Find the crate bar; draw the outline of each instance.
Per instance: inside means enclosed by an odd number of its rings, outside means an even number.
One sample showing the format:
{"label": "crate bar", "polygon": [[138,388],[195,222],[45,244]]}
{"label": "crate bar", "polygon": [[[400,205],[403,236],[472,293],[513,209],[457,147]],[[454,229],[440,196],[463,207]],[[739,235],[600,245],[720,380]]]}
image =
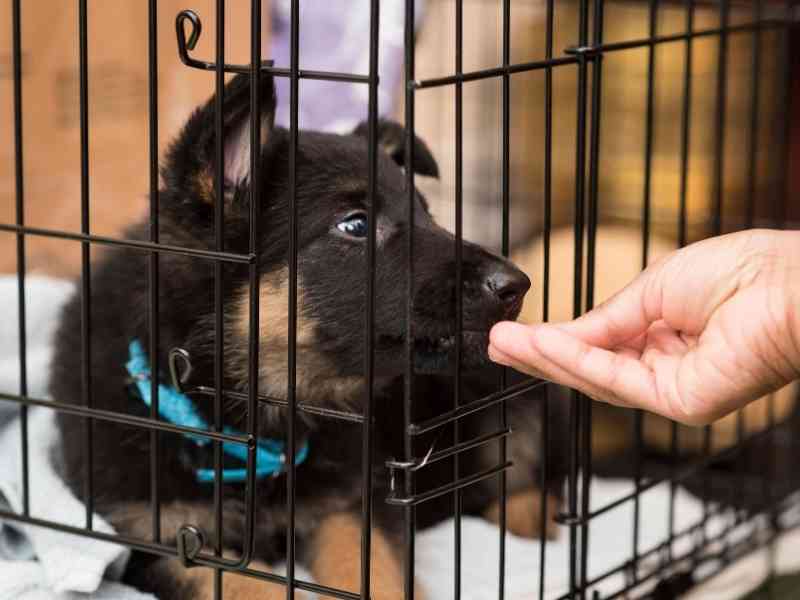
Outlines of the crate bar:
{"label": "crate bar", "polygon": [[[752,78],[750,119],[749,123],[747,193],[747,210],[745,224],[746,229],[754,228],[756,213],[755,215],[758,173],[759,125],[760,88],[758,76],[761,68],[762,42],[762,29],[758,27],[753,31],[752,40]],[[755,0],[753,8],[754,20],[757,24],[761,20],[763,8],[763,0]]]}
{"label": "crate bar", "polygon": [[[749,553],[772,543],[778,534],[774,533],[766,539],[753,541],[746,538],[734,546],[734,560]],[[610,595],[604,596],[603,600],[629,597],[628,594],[637,587],[642,586],[662,573],[657,569],[655,569],[637,581],[629,584]],[[729,525],[719,533],[709,538],[708,548],[725,543],[735,526]],[[698,561],[698,565],[714,560],[723,561],[723,568],[731,562],[725,554],[720,552],[706,552]],[[594,578],[588,585],[593,586],[627,568],[627,564],[610,570]],[[710,569],[698,578],[693,579],[694,587],[720,573],[721,569]],[[673,564],[678,565],[692,558],[692,550],[676,558]],[[643,559],[660,551],[660,545],[642,555]],[[691,533],[692,528],[688,528],[678,535],[682,537]],[[556,600],[567,600],[570,596],[562,595]],[[716,515],[721,511],[713,510],[712,516]]]}
{"label": "crate bar", "polygon": [[[761,28],[753,30],[752,41],[752,57],[750,112],[748,150],[748,163],[745,229],[754,228],[758,173],[758,151],[760,88],[758,76],[761,68],[761,47],[762,41]],[[740,409],[737,413],[736,433],[737,441],[737,446],[741,448],[744,437],[744,411]],[[743,472],[740,470],[737,484],[732,486],[731,493],[732,503],[735,507],[737,500],[736,489],[742,489]],[[760,22],[763,8],[762,0],[756,0],[753,7],[753,17],[755,22]],[[745,465],[749,470],[752,460],[752,452],[749,447],[745,455]],[[741,522],[744,516],[742,510],[736,510],[736,524]],[[739,457],[744,453],[740,452]]]}
{"label": "crate bar", "polygon": [[[602,118],[602,76],[603,54],[599,53],[593,60],[592,72],[591,125],[590,135],[587,246],[587,270],[586,311],[593,310],[595,301],[596,239],[598,220],[598,209],[600,154],[600,137]],[[583,422],[581,468],[582,479],[581,514],[586,515],[590,509],[590,489],[592,474],[592,400],[583,396],[581,418]],[[581,595],[585,598],[588,573],[589,520],[585,520],[581,525]],[[596,47],[602,44],[604,23],[604,0],[595,0],[593,15],[593,43]]]}
{"label": "crate bar", "polygon": [[543,380],[531,378],[485,397],[467,404],[463,404],[455,410],[451,410],[438,416],[419,423],[413,423],[406,425],[407,434],[413,437],[417,436],[500,403],[509,400],[548,383]]}
{"label": "crate bar", "polygon": [[[727,72],[729,0],[720,0],[720,25],[717,78],[716,79],[716,100],[715,141],[714,152],[715,156],[714,177],[714,205],[712,219],[712,236],[719,236],[722,232],[723,204],[724,150],[725,136]],[[709,496],[713,473],[709,470],[708,475],[704,479],[703,494],[703,514],[704,524],[702,528],[703,546],[707,544],[707,529],[705,525],[709,508]],[[703,452],[704,456],[711,455],[713,431],[712,425],[706,425],[704,429]]]}
{"label": "crate bar", "polygon": [[400,469],[413,471],[417,471],[440,460],[453,456],[474,448],[485,445],[491,441],[498,440],[511,434],[511,428],[506,429],[483,435],[473,439],[461,442],[458,444],[436,452],[410,463],[399,462],[395,461],[387,461],[387,466],[392,469]]}
{"label": "crate bar", "polygon": [[[710,560],[723,560],[726,567],[730,562],[730,552],[721,551],[712,553],[707,550],[720,545],[738,525],[728,524],[722,531],[710,538],[701,557],[695,563],[699,565]],[[609,597],[616,598],[635,587],[642,585],[662,572],[658,568],[654,568],[648,574]],[[610,577],[627,569],[629,565],[625,563],[601,573],[588,582],[588,585],[593,586]],[[685,566],[687,562],[693,559],[694,550],[690,550],[682,555],[676,557],[670,564]],[[677,532],[676,538],[681,538],[694,534],[698,525],[691,525]],[[641,559],[648,559],[661,550],[662,544],[658,544],[641,554]],[[723,505],[717,505],[710,510],[709,517],[716,517],[725,513],[728,509]],[[695,585],[712,576],[719,573],[720,569],[711,569],[700,578],[694,580]],[[773,532],[771,536],[753,545],[753,549],[769,544],[779,532]],[[754,508],[754,513],[759,513],[769,509],[781,509],[771,504],[763,504]],[[800,523],[793,523],[788,529],[799,527]],[[733,559],[738,558],[739,554],[734,553]],[[568,597],[564,595],[558,600],[564,600]],[[747,544],[749,540],[745,539],[741,544]]]}
{"label": "crate bar", "polygon": [[[792,137],[791,129],[793,109],[793,70],[794,66],[793,37],[797,34],[796,21],[797,2],[791,0],[786,0],[785,9],[792,28],[785,32],[783,59],[784,89],[783,105],[782,150],[781,171],[782,179],[773,208],[773,219],[777,228],[782,229],[786,228],[788,223],[788,210],[791,200],[789,196],[790,188]],[[774,437],[769,437],[768,442],[766,472],[764,493],[769,504],[774,501],[775,492],[774,487],[776,470],[773,464],[776,449]],[[769,594],[773,595],[773,584],[776,573],[776,553],[773,545],[769,548],[769,570],[768,574]],[[770,394],[767,404],[767,419],[769,430],[776,426],[775,394]],[[781,530],[777,512],[774,508],[769,514],[769,528],[776,533]]]}
{"label": "crate bar", "polygon": [[[12,0],[12,14],[14,105],[15,197],[15,216],[16,224],[19,228],[24,228],[24,169],[22,103],[22,62],[21,39],[21,0]],[[24,232],[20,229],[16,237],[16,250],[18,303],[19,395],[24,397],[28,395],[27,374],[27,337],[25,292],[26,258]],[[23,504],[23,515],[29,515],[28,407],[22,404],[20,410]]]}
{"label": "crate bar", "polygon": [[[691,34],[694,28],[694,0],[684,0],[686,38],[685,43],[683,74],[683,92],[681,120],[680,181],[679,197],[678,248],[684,247],[688,241],[688,215],[687,211],[689,163],[690,157],[690,135],[691,113],[693,41]],[[670,485],[670,495],[668,515],[668,559],[673,560],[673,548],[675,525],[675,501],[677,490],[677,483],[671,478]],[[674,478],[679,459],[679,425],[673,421],[670,425],[670,477]]]}
{"label": "crate bar", "polygon": [[417,81],[413,81],[411,85],[418,90],[451,85],[461,82],[467,82],[500,77],[504,75],[508,75],[549,68],[569,64],[574,64],[578,62],[577,58],[573,56],[556,57],[544,60],[513,64],[503,67],[495,67],[474,71],[466,72],[459,75],[453,75]]}
{"label": "crate bar", "polygon": [[789,26],[786,32],[783,78],[784,83],[783,112],[785,125],[782,129],[784,137],[781,141],[782,147],[782,169],[783,179],[781,188],[776,198],[777,205],[775,215],[778,220],[778,228],[782,229],[788,227],[790,199],[789,195],[790,189],[791,158],[792,136],[790,127],[793,121],[793,70],[794,66],[793,37],[797,35],[798,6],[796,0],[786,0],[785,9]]}
{"label": "crate bar", "polygon": [[[259,372],[260,267],[258,257],[260,253],[259,238],[259,222],[261,214],[260,158],[261,120],[261,46],[262,42],[261,19],[262,0],[251,0],[251,44],[249,77],[250,81],[250,192],[249,223],[249,254],[254,258],[249,264],[249,321],[248,344],[248,377],[247,432],[254,441],[257,435],[259,418],[258,409],[258,394]],[[248,460],[245,496],[245,537],[241,566],[246,566],[255,551],[256,471],[257,465],[255,453],[251,453],[252,460]]]}
{"label": "crate bar", "polygon": [[[503,256],[507,258],[509,254],[510,210],[510,175],[510,99],[511,89],[510,75],[506,70],[502,77],[502,162],[501,166],[502,206],[502,220],[501,251]],[[505,600],[506,569],[507,493],[507,475],[504,468],[498,474],[498,487],[500,499],[499,512],[499,553],[498,576],[498,599]],[[510,0],[503,0],[502,37],[502,67],[507,68],[511,62],[511,7]],[[506,429],[508,420],[507,407],[505,402],[499,406],[499,428]],[[499,442],[499,464],[507,463],[507,439],[503,436]],[[501,369],[500,391],[507,389],[508,370],[504,365]]]}
{"label": "crate bar", "polygon": [[[89,193],[89,116],[88,45],[88,13],[87,0],[79,0],[79,53],[80,157],[81,233],[87,236],[90,232]],[[90,409],[92,405],[91,373],[91,298],[90,245],[84,241],[81,245],[81,306],[82,370],[82,393],[84,405]],[[93,434],[92,421],[85,421],[86,429],[84,443],[87,460],[84,484],[85,515],[86,527],[91,530],[93,526]]]}
{"label": "crate bar", "polygon": [[[627,561],[615,567],[611,568],[597,575],[587,582],[587,586],[591,587],[605,579],[630,568],[629,562]],[[640,554],[641,561],[647,560],[655,554],[662,551],[663,544],[659,543]],[[695,533],[699,524],[692,524],[675,533],[675,539],[679,539]],[[676,558],[669,563],[676,566],[685,563],[687,559],[691,559],[695,550],[690,550],[685,554]],[[737,526],[729,524],[720,536],[710,539],[708,545],[704,546],[705,551],[715,543]],[[715,517],[723,514],[728,510],[726,506],[718,504],[709,511],[709,517]],[[647,575],[640,579],[632,585],[641,585],[654,576],[661,573],[660,568],[656,567]],[[753,508],[754,514],[759,513],[771,508],[775,510],[774,506],[768,502]],[[559,600],[564,600],[570,596],[564,593]],[[695,565],[701,564],[706,558],[701,558]],[[708,555],[704,551],[703,556]]]}
{"label": "crate bar", "polygon": [[[549,320],[550,268],[550,254],[552,218],[552,174],[553,100],[553,68],[549,64],[553,57],[554,21],[554,0],[547,0],[545,35],[545,61],[549,63],[545,70],[545,79],[544,102],[545,107],[544,130],[544,195],[543,222],[544,226],[543,239],[543,287],[542,310],[544,323]],[[540,482],[540,488],[544,493],[547,489],[549,453],[549,385],[544,385],[542,390],[543,394],[540,410],[542,424],[541,441],[542,462]],[[548,517],[548,509],[547,502],[541,502],[540,514],[539,571],[539,600],[544,600],[546,572],[545,566],[546,554],[546,525]]]}
{"label": "crate bar", "polygon": [[297,325],[297,276],[298,254],[297,242],[298,232],[297,189],[297,160],[299,140],[299,27],[299,0],[291,0],[290,69],[290,132],[289,165],[290,199],[289,228],[289,307],[287,386],[288,418],[286,444],[287,469],[286,473],[287,499],[287,522],[286,541],[287,545],[286,566],[287,581],[286,586],[286,600],[295,600],[295,528],[296,506],[295,496],[296,456],[296,385]]}
{"label": "crate bar", "polygon": [[[588,58],[586,52],[578,52],[575,165],[574,236],[573,318],[577,318],[582,312],[583,261],[584,257],[583,243],[585,223],[586,143],[588,67]],[[567,487],[569,526],[569,583],[570,597],[574,599],[580,598],[579,591],[579,537],[575,519],[578,515],[578,480],[580,445],[580,416],[582,399],[580,393],[572,390],[569,411],[569,429],[571,438]],[[578,48],[586,48],[588,43],[589,13],[589,0],[581,0],[579,7],[578,40]]]}
{"label": "crate bar", "polygon": [[0,230],[30,236],[45,237],[70,240],[88,244],[94,244],[145,251],[153,251],[170,254],[187,256],[219,261],[242,264],[252,264],[255,260],[255,254],[220,253],[212,251],[162,244],[156,244],[148,241],[119,239],[110,237],[33,227],[22,225],[0,224]]}
{"label": "crate bar", "polygon": [[432,499],[475,484],[479,482],[492,477],[512,466],[511,462],[504,463],[469,476],[416,495],[410,495],[402,498],[394,496],[387,497],[387,503],[391,505],[400,506],[409,508],[421,503]]}
{"label": "crate bar", "polygon": [[[455,83],[455,120],[454,124],[455,134],[455,256],[456,262],[455,285],[456,289],[455,300],[456,335],[455,342],[455,371],[453,409],[457,409],[461,404],[462,380],[462,370],[463,290],[463,122],[463,81]],[[454,579],[453,588],[454,600],[461,600],[462,566],[462,495],[459,488],[453,494],[454,526]],[[455,74],[463,74],[463,0],[455,0]],[[460,479],[460,465],[459,454],[454,454],[453,459],[453,481]],[[458,446],[460,442],[460,421],[453,421],[453,445]],[[501,522],[504,517],[501,507]]]}
{"label": "crate bar", "polygon": [[[149,170],[149,240],[156,245],[159,240],[159,198],[158,131],[158,0],[148,0],[148,68]],[[148,275],[149,301],[148,313],[150,334],[149,340],[150,373],[158,373],[159,341],[159,254],[153,250],[149,255]],[[160,439],[158,430],[152,429],[150,433],[150,493],[152,538],[155,543],[161,542],[160,509],[159,470]],[[157,377],[151,377],[151,396],[150,419],[159,420],[159,383]]]}
{"label": "crate bar", "polygon": [[373,467],[374,445],[373,441],[374,388],[375,361],[374,357],[375,321],[376,239],[377,193],[378,119],[379,54],[380,8],[378,0],[370,1],[369,79],[370,77],[368,104],[368,231],[367,247],[365,329],[365,402],[362,427],[362,500],[361,563],[361,586],[360,599],[369,600],[371,584],[371,537],[372,521]]}
{"label": "crate bar", "polygon": [[[225,0],[216,0],[215,63],[215,104],[214,108],[215,136],[215,163],[214,176],[215,202],[214,207],[215,251],[223,253],[225,236],[224,225],[225,186],[224,125],[225,75],[223,67],[225,63],[226,23],[226,9]],[[220,433],[223,429],[224,344],[223,279],[222,263],[217,261],[214,265],[214,371],[213,378],[215,390],[214,395],[214,430]],[[214,536],[214,556],[222,557],[223,519],[222,469],[223,468],[222,445],[214,441],[213,449],[214,486],[213,490]],[[223,570],[216,568],[214,572],[214,599],[218,600],[222,598],[222,586]]]}
{"label": "crate bar", "polygon": [[724,162],[725,126],[727,107],[727,69],[728,47],[728,28],[730,4],[730,0],[721,0],[720,7],[720,21],[721,25],[719,35],[718,64],[716,83],[716,100],[717,106],[715,122],[715,144],[714,149],[715,155],[714,178],[714,206],[712,218],[712,235],[717,236],[721,234],[723,230],[724,176]]}
{"label": "crate bar", "polygon": [[[178,557],[177,551],[174,546],[144,542],[139,539],[117,534],[104,533],[95,530],[89,531],[85,528],[69,526],[58,522],[30,517],[6,510],[0,509],[0,518],[54,530],[75,535],[86,538],[99,540],[124,546],[131,549],[158,556],[169,557]],[[359,595],[310,582],[300,580],[296,580],[296,588],[329,597],[340,598],[346,600],[359,600]],[[279,584],[285,584],[286,578],[282,576],[246,568],[236,569],[236,574]],[[200,558],[195,561],[198,565],[207,565],[206,561]],[[207,566],[216,566],[212,564]]]}
{"label": "crate bar", "polygon": [[150,430],[155,430],[172,433],[240,444],[248,446],[255,443],[255,437],[247,435],[235,435],[223,433],[218,433],[186,426],[175,425],[162,421],[155,421],[147,417],[140,417],[94,408],[89,409],[83,406],[43,399],[0,393],[0,400],[17,403],[21,405],[46,407],[54,411],[106,422],[117,423]]}
{"label": "crate bar", "polygon": [[[415,187],[414,168],[406,168],[406,183],[408,220],[407,231],[407,254],[406,345],[406,363],[404,387],[404,460],[410,463],[414,458],[414,449],[412,428],[413,420],[414,335],[413,322],[414,280],[414,258]],[[405,139],[406,165],[413,165],[415,161],[415,95],[412,83],[415,75],[415,0],[406,0],[405,9],[404,50],[405,58]],[[407,505],[404,510],[404,538],[403,542],[404,576],[404,600],[414,600],[415,594],[414,578],[415,542],[415,529],[416,513],[413,505]],[[406,473],[404,484],[405,493],[409,498],[414,492],[414,482],[412,473]]]}
{"label": "crate bar", "polygon": [[[496,67],[466,72],[459,76],[453,75],[411,82],[416,89],[424,89],[451,85],[459,81],[465,82],[500,77],[506,74],[513,74],[551,68],[567,64],[577,64],[580,59],[576,55],[512,64],[507,67]],[[684,33],[611,43],[590,47],[582,45],[572,49],[573,53],[578,54],[582,51],[589,53],[608,53],[683,41],[696,38],[720,35],[722,30],[718,28],[697,30],[690,33]],[[757,28],[785,28],[792,22],[788,19],[766,19],[758,23],[748,23],[730,26],[726,29],[730,33],[749,32]]]}
{"label": "crate bar", "polygon": [[[651,43],[648,47],[647,81],[645,127],[643,199],[642,208],[642,247],[641,270],[645,270],[649,262],[649,254],[652,198],[651,194],[653,142],[655,54],[655,45]],[[642,463],[644,451],[643,432],[643,422],[644,412],[637,408],[634,412],[633,434],[635,441],[634,485],[636,490],[640,490],[642,479]],[[632,544],[632,570],[634,582],[638,577],[640,524],[640,498],[638,494],[634,497]],[[658,0],[649,0],[648,15],[648,32],[650,40],[654,40],[657,35]]]}
{"label": "crate bar", "polygon": [[[298,69],[295,76],[299,79],[318,80],[334,82],[354,83],[361,84],[370,84],[369,75],[362,75],[349,73],[329,71]],[[284,77],[288,78],[293,77],[291,68],[262,65],[261,68],[262,73],[270,74],[276,77]],[[223,69],[225,73],[249,74],[250,70],[250,65],[244,65],[224,64]],[[191,66],[202,70],[217,71],[216,63],[206,63],[199,61],[194,61]]]}
{"label": "crate bar", "polygon": [[[641,485],[639,490],[624,495],[587,514],[577,521],[578,523],[596,518],[624,504],[633,500],[638,496],[664,483],[679,483],[683,481],[714,464],[728,459],[737,452],[737,448],[732,446],[716,454],[699,459],[681,470],[675,475],[668,478],[651,479]],[[746,440],[745,444],[752,444],[763,438],[768,438],[769,434],[776,430],[777,426],[773,429],[765,429],[749,436]],[[702,520],[697,523],[702,524]]]}
{"label": "crate bar", "polygon": [[757,22],[750,22],[737,25],[727,25],[716,28],[705,29],[682,33],[650,37],[643,39],[624,41],[605,44],[593,49],[594,51],[611,52],[620,51],[674,42],[684,41],[690,38],[712,37],[732,33],[752,32],[754,30],[766,27],[777,28],[787,27],[790,23],[790,19],[768,19]]}
{"label": "crate bar", "polygon": [[[298,411],[352,423],[364,423],[364,416],[359,414],[333,409],[331,409],[298,403],[297,408]],[[286,408],[288,404],[287,400],[277,398],[270,396],[258,395],[259,402],[275,406]],[[187,391],[188,395],[195,394],[200,394],[208,396],[213,396],[217,393],[215,388],[206,386],[198,386]],[[236,391],[228,390],[223,390],[223,396],[243,401],[247,400],[248,394]]]}
{"label": "crate bar", "polygon": [[681,122],[681,154],[679,210],[679,220],[678,243],[679,247],[685,246],[688,242],[688,215],[687,211],[689,163],[690,159],[690,140],[692,85],[693,37],[694,26],[695,0],[684,0],[685,9],[686,29],[683,77],[683,96]]}

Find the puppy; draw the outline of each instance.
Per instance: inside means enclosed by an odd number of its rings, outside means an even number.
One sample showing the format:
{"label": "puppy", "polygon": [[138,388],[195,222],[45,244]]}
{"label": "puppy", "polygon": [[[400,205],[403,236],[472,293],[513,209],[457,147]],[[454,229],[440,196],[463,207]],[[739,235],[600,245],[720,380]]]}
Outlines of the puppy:
{"label": "puppy", "polygon": [[[77,295],[63,313],[52,366],[51,394],[57,400],[82,406],[90,383],[92,408],[138,417],[150,417],[150,378],[158,377],[161,421],[203,428],[215,422],[213,395],[189,392],[215,384],[215,271],[211,259],[168,252],[159,257],[159,373],[149,374],[150,322],[149,253],[117,248],[103,255],[91,272],[89,379],[84,381],[81,330],[83,304]],[[86,480],[91,474],[93,507],[125,537],[159,544],[160,553],[133,552],[126,581],[168,600],[213,598],[215,578],[208,567],[185,569],[174,557],[179,527],[190,523],[204,532],[206,556],[219,546],[226,557],[239,557],[246,549],[244,460],[235,443],[222,446],[222,529],[216,532],[213,505],[214,447],[189,434],[159,432],[158,456],[153,457],[149,430],[101,419],[88,420],[62,413],[58,418],[65,445],[60,460],[67,483],[85,501]],[[362,125],[349,136],[300,131],[296,162],[298,234],[296,372],[296,399],[299,406],[362,413],[366,396],[364,386],[368,184],[367,127]],[[461,403],[495,392],[501,375],[487,358],[488,333],[493,323],[518,316],[530,280],[508,261],[468,242],[463,245],[463,287],[457,291],[454,238],[434,223],[419,192],[414,199],[414,279],[412,311],[415,422],[453,409],[456,295],[463,295]],[[414,164],[407,164],[402,126],[381,120],[376,201],[374,483],[374,515],[372,537],[372,598],[390,600],[404,596],[400,549],[403,511],[384,502],[391,493],[385,461],[404,457],[403,397],[406,354],[408,196],[404,168],[425,176],[437,176],[437,165],[424,143],[415,139]],[[288,385],[289,290],[290,133],[273,125],[276,101],[272,78],[261,77],[260,218],[258,225],[259,310],[257,383],[259,395],[277,402],[259,401],[255,520],[252,569],[284,559],[288,518],[286,474],[279,459],[285,453]],[[214,99],[192,115],[166,156],[160,200],[159,242],[171,246],[208,250],[215,248],[215,209],[224,204],[224,251],[246,255],[250,252],[250,84],[247,76],[237,76],[226,86],[224,109],[224,173],[216,173]],[[295,535],[297,556],[319,583],[351,591],[359,591],[362,466],[361,426],[301,410],[296,423]],[[222,420],[225,431],[246,431],[250,316],[250,265],[226,261],[221,268],[223,305]],[[511,426],[523,428],[510,444],[509,457],[518,461],[510,476],[509,528],[522,534],[533,535],[540,530],[539,509],[547,491],[537,489],[541,464],[539,409],[522,399],[512,410]],[[499,464],[497,442],[462,453],[457,474],[450,459],[437,461],[417,471],[418,492]],[[463,511],[499,518],[497,478],[463,489]],[[280,597],[284,592],[259,579],[226,573],[221,583],[227,598]],[[496,406],[461,421],[461,441],[499,430]],[[417,526],[428,526],[452,514],[454,498],[449,493],[417,506]],[[193,372],[180,391],[166,370],[173,347],[188,351]],[[452,442],[452,424],[417,438],[415,456],[447,447]],[[547,480],[553,517],[561,469],[553,467]],[[143,222],[128,232],[129,239],[148,240],[148,224]],[[157,492],[161,518],[154,524],[151,499]],[[224,197],[216,197],[215,177],[224,178]],[[562,456],[555,443],[549,455]]]}

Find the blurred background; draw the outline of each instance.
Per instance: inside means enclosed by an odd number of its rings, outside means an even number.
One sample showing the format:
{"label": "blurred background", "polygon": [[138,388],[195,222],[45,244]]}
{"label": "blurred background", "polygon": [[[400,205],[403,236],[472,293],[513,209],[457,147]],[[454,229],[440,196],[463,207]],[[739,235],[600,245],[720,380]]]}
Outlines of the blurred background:
{"label": "blurred background", "polygon": [[[99,235],[119,235],[126,224],[144,212],[148,182],[148,137],[147,6],[130,0],[89,2],[89,93],[91,230]],[[77,3],[38,1],[23,4],[23,66],[25,221],[30,226],[78,230],[80,202]],[[760,72],[753,73],[753,32],[735,32],[729,38],[723,202],[723,229],[742,226],[748,194],[748,157],[753,84],[759,86],[758,158],[756,188],[757,221],[766,225],[781,199],[787,145],[797,146],[785,114],[788,82],[796,80],[797,42],[787,43],[784,29],[765,29],[761,32],[762,56]],[[604,63],[600,156],[599,207],[602,222],[640,227],[643,201],[648,48],[609,53]],[[501,79],[493,78],[464,84],[464,224],[466,237],[498,248],[501,229]],[[522,247],[541,232],[544,210],[545,72],[539,70],[511,76],[511,244]],[[667,238],[676,239],[680,190],[680,155],[685,42],[656,45],[651,199],[653,231]],[[213,93],[213,74],[183,67],[177,57],[173,19],[180,9],[193,8],[202,18],[205,32],[194,55],[213,61],[214,0],[162,0],[159,4],[159,145],[162,150],[192,110]],[[714,195],[717,36],[693,41],[690,151],[687,192],[689,240],[707,235]],[[322,10],[303,2],[301,67],[366,72],[367,0],[332,0]],[[417,132],[429,143],[438,159],[443,176],[438,182],[419,180],[442,223],[453,225],[455,128],[454,89],[449,85],[417,92]],[[554,69],[552,201],[554,226],[570,224],[572,218],[575,170],[576,68],[570,65]],[[418,3],[417,79],[427,79],[455,72],[455,3],[451,0],[428,0]],[[0,222],[14,222],[14,177],[10,0],[1,0],[0,5]],[[464,71],[498,66],[502,60],[502,3],[492,0],[464,0]],[[366,114],[366,95],[350,83],[320,89],[305,80],[301,88],[301,126],[342,130],[354,122],[353,110]],[[381,57],[381,112],[402,119],[402,13],[397,2],[383,9]],[[540,0],[512,1],[511,62],[541,61],[545,56],[545,3]],[[30,270],[67,275],[77,274],[79,246],[31,236],[26,243]],[[648,2],[606,1],[606,42],[645,38],[648,34]],[[264,2],[264,56],[288,62],[288,1]],[[230,62],[247,63],[249,56],[249,2],[227,2],[227,54]],[[555,57],[577,41],[578,1],[555,1]],[[686,30],[685,2],[659,2],[657,32],[664,36]],[[710,29],[720,25],[718,2],[696,2],[695,29]],[[15,270],[14,236],[0,233],[0,269]],[[732,2],[732,24],[752,22],[754,2]],[[320,93],[350,100],[345,115],[319,101]],[[788,216],[794,220],[800,216],[796,203],[789,205]],[[785,4],[764,2],[765,15]]]}

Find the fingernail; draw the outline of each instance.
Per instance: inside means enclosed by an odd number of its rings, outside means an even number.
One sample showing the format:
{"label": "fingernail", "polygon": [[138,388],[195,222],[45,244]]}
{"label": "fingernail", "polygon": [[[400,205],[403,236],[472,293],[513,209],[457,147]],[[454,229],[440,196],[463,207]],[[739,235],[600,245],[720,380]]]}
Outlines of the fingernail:
{"label": "fingernail", "polygon": [[511,366],[511,359],[505,354],[498,350],[491,344],[488,349],[488,353],[489,357],[493,362],[507,366]]}

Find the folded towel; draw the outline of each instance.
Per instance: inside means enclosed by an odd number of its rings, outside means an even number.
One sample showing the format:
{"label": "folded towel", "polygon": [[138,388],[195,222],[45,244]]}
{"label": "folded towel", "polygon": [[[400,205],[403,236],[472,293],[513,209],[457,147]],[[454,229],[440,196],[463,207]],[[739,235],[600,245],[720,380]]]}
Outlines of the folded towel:
{"label": "folded towel", "polygon": [[[55,592],[71,591],[88,593],[96,591],[104,575],[116,580],[123,573],[128,554],[125,548],[115,544],[19,522],[8,521],[3,524],[0,552],[6,560],[37,560],[44,578],[39,580]],[[30,410],[28,431],[29,435],[29,482],[30,515],[35,518],[75,527],[85,527],[85,507],[70,491],[55,471],[49,455],[60,440],[52,411],[45,409]],[[17,513],[22,513],[22,482],[20,428],[17,422],[12,422],[0,437],[0,506]],[[103,533],[113,533],[113,529],[100,516],[94,516],[93,529]],[[8,580],[17,577],[7,577],[0,587],[12,584]]]}
{"label": "folded towel", "polygon": [[[0,523],[0,597],[4,600],[64,600],[76,598],[75,593],[89,594],[92,599],[146,600],[152,597],[115,583],[103,581],[104,577],[112,580],[122,575],[128,555],[126,548],[112,543],[74,535],[9,519]],[[60,441],[53,412],[43,408],[29,410],[28,428],[29,496],[31,517],[83,528],[85,516],[85,507],[70,491],[58,475],[51,461],[51,453]],[[43,277],[28,277],[26,281],[26,354],[28,362],[28,392],[32,397],[46,397],[47,373],[51,351],[51,341],[60,309],[74,288],[69,282]],[[21,513],[23,504],[21,445],[21,429],[18,404],[0,401],[0,506],[3,510]],[[19,393],[19,352],[17,279],[3,276],[0,280],[0,305],[6,318],[0,321],[0,392]],[[97,532],[113,533],[112,529],[100,516],[95,516],[93,526]]]}
{"label": "folded towel", "polygon": [[[58,312],[74,288],[72,283],[64,280],[38,276],[27,276],[26,281],[26,352],[28,376],[28,394],[33,397],[42,398],[46,396],[47,379],[46,374],[49,364],[51,348],[50,341],[58,322],[57,318]],[[3,317],[0,321],[0,392],[10,394],[19,394],[19,380],[18,289],[16,277],[4,276],[0,278],[0,313]],[[16,403],[0,401],[0,427],[18,414],[19,409]]]}

